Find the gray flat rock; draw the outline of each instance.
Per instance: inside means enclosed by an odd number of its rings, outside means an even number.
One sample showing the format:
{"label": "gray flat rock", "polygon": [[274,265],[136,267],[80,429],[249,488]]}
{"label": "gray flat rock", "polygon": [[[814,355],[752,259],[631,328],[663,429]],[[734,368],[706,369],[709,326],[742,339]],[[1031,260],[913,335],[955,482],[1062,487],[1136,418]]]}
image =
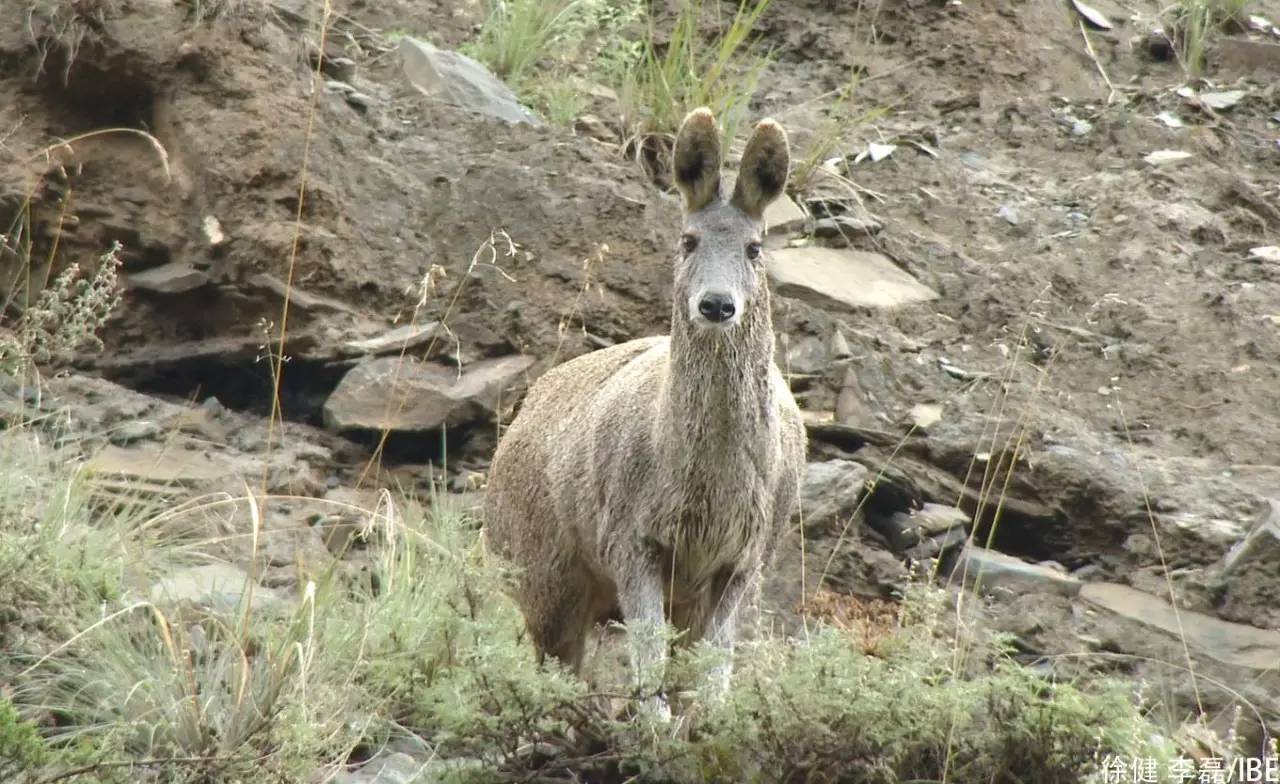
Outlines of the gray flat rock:
{"label": "gray flat rock", "polygon": [[835,522],[841,522],[841,518],[850,515],[855,510],[864,492],[869,470],[861,464],[853,461],[838,459],[807,464],[800,495],[801,511],[805,528],[812,528]]}
{"label": "gray flat rock", "polygon": [[851,249],[807,246],[774,250],[768,257],[767,266],[770,277],[778,294],[802,300],[818,307],[839,309],[862,308],[889,308],[936,299],[938,295],[892,262],[888,257],[878,253]]}
{"label": "gray flat rock", "polygon": [[521,104],[513,92],[483,65],[460,53],[438,48],[424,41],[407,36],[402,38],[398,46],[403,71],[410,82],[425,95],[444,100],[465,110],[514,123],[542,124],[534,114]]}
{"label": "gray flat rock", "polygon": [[164,294],[174,294],[186,292],[206,285],[210,281],[207,274],[181,262],[172,262],[145,271],[128,274],[127,281],[130,288]]}
{"label": "gray flat rock", "polygon": [[111,445],[94,455],[86,467],[92,473],[122,476],[162,483],[192,484],[221,479],[241,471],[248,471],[249,465],[240,465],[233,459],[212,451],[184,449],[181,445],[167,446],[161,442],[148,441],[126,446]]}
{"label": "gray flat rock", "polygon": [[282,598],[273,590],[254,584],[250,593],[251,582],[247,572],[230,564],[213,563],[180,570],[173,573],[153,585],[150,598],[154,602],[186,602],[224,612],[240,609],[247,596],[251,607],[255,610],[262,610],[281,604]]}
{"label": "gray flat rock", "polygon": [[767,231],[782,233],[798,230],[803,227],[806,221],[806,214],[795,202],[792,198],[784,194],[779,198],[769,204],[764,213],[763,218]]}
{"label": "gray flat rock", "polygon": [[491,417],[501,403],[502,394],[522,377],[535,360],[531,357],[514,355],[467,364],[462,370],[433,362],[423,362],[411,357],[392,356],[366,360],[350,370],[324,404],[324,417],[327,428],[339,431],[352,429],[389,430],[417,432],[474,423]]}
{"label": "gray flat rock", "polygon": [[878,528],[896,550],[905,550],[915,546],[923,540],[956,528],[966,530],[970,521],[970,516],[953,506],[933,503],[926,503],[919,509],[908,512],[896,512],[881,522]]}
{"label": "gray flat rock", "polygon": [[1167,601],[1124,585],[1108,583],[1092,583],[1084,586],[1080,595],[1088,603],[1148,627],[1185,640],[1189,647],[1225,664],[1261,670],[1273,670],[1280,661],[1280,632],[1230,622],[1188,610],[1176,611]]}
{"label": "gray flat rock", "polygon": [[1034,564],[1000,552],[979,547],[968,547],[960,554],[952,572],[962,574],[966,582],[978,584],[985,592],[1005,590],[1015,593],[1055,593],[1070,597],[1080,593],[1081,581],[1056,568],[1040,564]]}
{"label": "gray flat rock", "polygon": [[411,350],[429,342],[439,334],[438,322],[433,321],[425,324],[407,324],[371,338],[349,341],[343,344],[343,349],[349,353],[359,355],[376,355]]}

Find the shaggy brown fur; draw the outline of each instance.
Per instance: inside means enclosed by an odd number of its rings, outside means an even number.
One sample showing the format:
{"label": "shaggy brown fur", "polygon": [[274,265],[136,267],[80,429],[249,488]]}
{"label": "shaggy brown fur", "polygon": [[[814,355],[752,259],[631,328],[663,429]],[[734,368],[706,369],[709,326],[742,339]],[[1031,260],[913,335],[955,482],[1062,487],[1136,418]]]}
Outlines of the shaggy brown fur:
{"label": "shaggy brown fur", "polygon": [[497,450],[490,473],[486,512],[488,541],[521,570],[517,597],[538,650],[578,668],[591,627],[619,613],[628,623],[637,678],[661,668],[668,651],[661,635],[637,632],[670,621],[689,643],[703,638],[731,649],[738,608],[793,512],[805,453],[805,435],[797,407],[775,363],[769,294],[760,245],[763,209],[783,191],[790,163],[785,132],[774,121],[761,121],[750,138],[731,200],[721,197],[719,132],[710,111],[701,108],[688,115],[677,137],[673,168],[686,205],[684,233],[677,259],[670,337],[644,338],[582,356],[552,370],[536,383]]}

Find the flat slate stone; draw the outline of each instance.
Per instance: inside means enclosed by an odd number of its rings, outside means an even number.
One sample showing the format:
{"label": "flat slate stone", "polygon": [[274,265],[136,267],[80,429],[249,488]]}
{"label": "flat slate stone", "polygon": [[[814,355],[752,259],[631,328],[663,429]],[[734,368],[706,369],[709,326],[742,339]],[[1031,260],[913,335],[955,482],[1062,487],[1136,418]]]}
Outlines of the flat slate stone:
{"label": "flat slate stone", "polygon": [[234,460],[208,451],[183,449],[180,445],[167,446],[153,441],[125,446],[111,445],[94,455],[87,467],[91,473],[123,476],[163,483],[189,484],[224,478],[235,473],[237,467]]}
{"label": "flat slate stone", "polygon": [[898,550],[905,550],[918,544],[924,539],[943,533],[955,528],[966,529],[970,522],[970,516],[953,506],[926,502],[920,509],[909,512],[896,512],[880,523],[879,530],[890,542],[891,546]]}
{"label": "flat slate stone", "polygon": [[377,336],[365,339],[348,341],[342,347],[348,352],[354,354],[376,355],[411,350],[428,343],[440,332],[438,322],[433,321],[426,324],[407,324]]}
{"label": "flat slate stone", "polygon": [[424,94],[442,99],[468,111],[493,117],[512,123],[542,124],[537,116],[524,107],[509,87],[496,77],[482,64],[458,52],[438,48],[426,42],[405,35],[398,47],[403,71],[411,83]]}
{"label": "flat slate stone", "polygon": [[953,574],[959,572],[968,581],[975,583],[988,593],[998,590],[1005,590],[1015,593],[1055,593],[1070,597],[1077,595],[1082,587],[1079,580],[1056,568],[1040,564],[1030,563],[1009,555],[981,547],[967,547],[962,553],[953,570]]}
{"label": "flat slate stone", "polygon": [[432,362],[421,362],[414,358],[390,356],[365,360],[350,370],[339,383],[324,405],[324,419],[327,427],[336,431],[355,429],[388,430],[418,432],[463,425],[485,420],[498,409],[503,393],[520,379],[534,362],[532,357],[512,355],[468,364],[462,370]]}
{"label": "flat slate stone", "polygon": [[869,470],[861,464],[847,460],[836,459],[823,462],[808,463],[800,493],[801,498],[800,509],[805,527],[811,529],[834,522],[841,522],[841,518],[851,514],[856,508],[865,491]]}
{"label": "flat slate stone", "polygon": [[1280,632],[1230,622],[1188,610],[1176,611],[1167,601],[1124,585],[1108,583],[1093,583],[1084,585],[1080,595],[1087,602],[1140,624],[1166,633],[1175,638],[1183,637],[1189,647],[1225,664],[1261,670],[1275,669],[1280,658]]}
{"label": "flat slate stone", "polygon": [[803,300],[817,307],[843,309],[858,308],[888,308],[936,299],[938,294],[921,283],[882,254],[852,249],[806,246],[774,250],[768,257],[767,268],[777,294]]}
{"label": "flat slate stone", "polygon": [[130,273],[127,276],[128,285],[134,289],[145,290],[163,294],[175,294],[193,290],[205,285],[210,281],[207,274],[181,262],[173,262],[140,272]]}
{"label": "flat slate stone", "polygon": [[246,595],[253,610],[262,610],[281,603],[282,599],[276,591],[256,584],[250,589],[251,580],[248,574],[234,565],[213,563],[189,568],[174,572],[152,586],[151,597],[152,602],[188,602],[226,612],[241,608]]}

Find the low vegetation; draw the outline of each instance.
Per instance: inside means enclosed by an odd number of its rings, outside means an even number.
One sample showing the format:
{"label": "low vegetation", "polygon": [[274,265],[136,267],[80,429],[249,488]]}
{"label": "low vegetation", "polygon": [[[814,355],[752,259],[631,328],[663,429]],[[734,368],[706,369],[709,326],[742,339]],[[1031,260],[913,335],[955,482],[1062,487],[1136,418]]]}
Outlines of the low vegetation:
{"label": "low vegetation", "polygon": [[[75,445],[58,446],[35,424],[0,431],[0,454],[9,467],[0,492],[5,534],[0,540],[0,591],[8,598],[0,630],[5,656],[0,659],[0,741],[15,781],[35,781],[83,770],[82,780],[231,781],[254,775],[298,781],[369,757],[393,738],[424,749],[425,778],[489,781],[568,773],[603,781],[786,780],[900,780],[1013,781],[1012,770],[1049,782],[1085,781],[1107,753],[1164,758],[1172,754],[1122,685],[1056,683],[1014,664],[999,640],[966,630],[973,654],[957,665],[945,594],[921,588],[893,617],[863,626],[815,616],[799,638],[767,637],[741,646],[733,689],[723,703],[704,704],[697,689],[717,654],[701,648],[677,658],[667,688],[684,696],[686,724],[666,727],[628,721],[628,696],[610,685],[626,682],[612,656],[596,655],[591,686],[557,669],[539,667],[504,587],[507,573],[485,551],[476,520],[443,497],[385,503],[364,513],[363,552],[301,582],[288,598],[260,602],[249,576],[231,605],[170,600],[147,587],[172,569],[218,561],[220,542],[163,533],[190,529],[174,513],[96,496]],[[209,498],[181,514],[198,515],[214,505],[234,509],[240,529],[259,537],[265,498]]]}
{"label": "low vegetation", "polygon": [[861,111],[855,102],[860,75],[856,73],[850,81],[830,98],[830,104],[821,123],[815,130],[799,153],[794,164],[789,187],[796,192],[804,192],[814,183],[821,167],[831,157],[848,157],[848,151],[841,149],[841,145],[850,140],[853,134],[859,127],[874,122],[886,113],[887,109],[879,107]]}
{"label": "low vegetation", "polygon": [[[640,45],[630,39],[644,15],[644,7],[634,0],[618,3],[601,0],[491,0],[486,4],[485,19],[476,37],[463,50],[486,65],[547,118],[558,125],[569,125],[588,107],[588,76],[606,84],[613,84],[636,60]],[[592,63],[588,70],[577,64]]]}
{"label": "low vegetation", "polygon": [[699,1],[681,4],[670,22],[670,34],[664,38],[656,34],[656,23],[647,4],[638,2],[608,3],[598,0],[496,0],[488,6],[487,18],[467,51],[488,66],[554,122],[567,124],[588,105],[587,85],[594,83],[616,93],[624,136],[672,135],[689,108],[709,105],[731,133],[740,124],[771,55],[760,47],[753,32],[773,0],[743,0],[731,17],[722,16],[719,3]]}
{"label": "low vegetation", "polygon": [[553,58],[555,49],[563,45],[579,32],[580,25],[587,17],[584,0],[491,0],[487,5],[487,16],[476,39],[469,48],[469,53],[488,65],[497,76],[514,85],[523,86],[528,78],[530,71],[542,61]]}
{"label": "low vegetation", "polygon": [[[737,135],[749,118],[749,105],[773,57],[760,43],[757,34],[773,0],[743,0],[729,13],[721,4],[704,0],[680,4],[670,15],[655,18],[651,5],[633,0],[614,4],[599,0],[495,0],[488,7],[484,24],[466,50],[510,84],[522,98],[553,124],[570,125],[584,114],[597,110],[617,132],[616,142],[660,181],[666,178],[666,162],[678,123],[692,107],[710,106],[730,141],[722,152],[730,158],[740,144]],[[856,73],[844,87],[823,98],[829,103],[824,122],[797,151],[791,190],[802,193],[814,183],[820,165],[863,126],[876,120],[885,109],[859,107],[856,96],[860,76]]]}
{"label": "low vegetation", "polygon": [[[22,315],[11,329],[0,332],[0,372],[18,375],[34,363],[46,363],[77,350],[101,347],[98,332],[119,302],[118,276],[120,247],[117,243],[98,259],[89,272],[71,264],[46,286],[30,280],[9,286],[10,292],[36,292],[34,301],[19,309],[17,303],[9,304]],[[31,274],[33,266],[29,260],[16,265],[17,272]]]}
{"label": "low vegetation", "polygon": [[1163,11],[1163,20],[1168,29],[1180,62],[1188,75],[1199,76],[1206,66],[1206,57],[1213,38],[1231,25],[1239,25],[1242,21],[1248,0],[1179,0]]}
{"label": "low vegetation", "polygon": [[626,125],[639,134],[673,134],[686,112],[698,106],[709,106],[723,126],[727,139],[734,139],[770,58],[753,36],[757,23],[771,5],[771,0],[743,0],[730,20],[717,18],[717,33],[708,41],[702,35],[704,14],[719,9],[719,3],[697,2],[682,3],[665,44],[659,44],[651,19],[637,60],[625,73],[618,90]]}

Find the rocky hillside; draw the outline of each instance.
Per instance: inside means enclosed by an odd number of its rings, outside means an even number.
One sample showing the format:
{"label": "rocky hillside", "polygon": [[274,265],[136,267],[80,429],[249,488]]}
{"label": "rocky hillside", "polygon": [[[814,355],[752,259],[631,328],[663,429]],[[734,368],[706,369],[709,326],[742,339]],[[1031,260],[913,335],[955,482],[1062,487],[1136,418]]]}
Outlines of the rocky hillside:
{"label": "rocky hillside", "polygon": [[[796,164],[790,198],[767,215],[778,355],[809,423],[810,459],[803,509],[763,595],[774,628],[799,629],[813,592],[897,602],[921,579],[978,600],[989,628],[1011,635],[1017,662],[1059,678],[1119,675],[1142,684],[1173,724],[1239,731],[1256,751],[1280,728],[1280,144],[1280,9],[1259,1],[1205,33],[1203,61],[1188,45],[1188,23],[1154,3],[773,1],[751,31],[767,58],[745,116],[774,116],[791,132]],[[447,490],[474,507],[497,439],[531,380],[566,358],[666,329],[680,204],[667,185],[664,133],[633,124],[618,88],[584,62],[560,63],[579,98],[568,118],[554,118],[534,93],[457,54],[475,45],[487,20],[481,3],[136,0],[20,2],[25,22],[0,28],[0,287],[0,335],[13,334],[51,280],[118,244],[123,299],[99,334],[104,345],[54,357],[38,377],[0,375],[0,416],[9,428],[56,420],[57,437],[78,443],[97,491],[172,504],[261,488],[265,506],[251,546],[235,522],[220,534],[228,560],[283,597],[350,555],[359,522],[334,508],[380,508],[380,489]],[[676,36],[679,4],[654,3],[651,17],[659,47]],[[711,47],[732,13],[706,2],[695,33]],[[191,569],[178,577],[197,598],[219,590]],[[646,35],[621,21],[624,41]]]}

